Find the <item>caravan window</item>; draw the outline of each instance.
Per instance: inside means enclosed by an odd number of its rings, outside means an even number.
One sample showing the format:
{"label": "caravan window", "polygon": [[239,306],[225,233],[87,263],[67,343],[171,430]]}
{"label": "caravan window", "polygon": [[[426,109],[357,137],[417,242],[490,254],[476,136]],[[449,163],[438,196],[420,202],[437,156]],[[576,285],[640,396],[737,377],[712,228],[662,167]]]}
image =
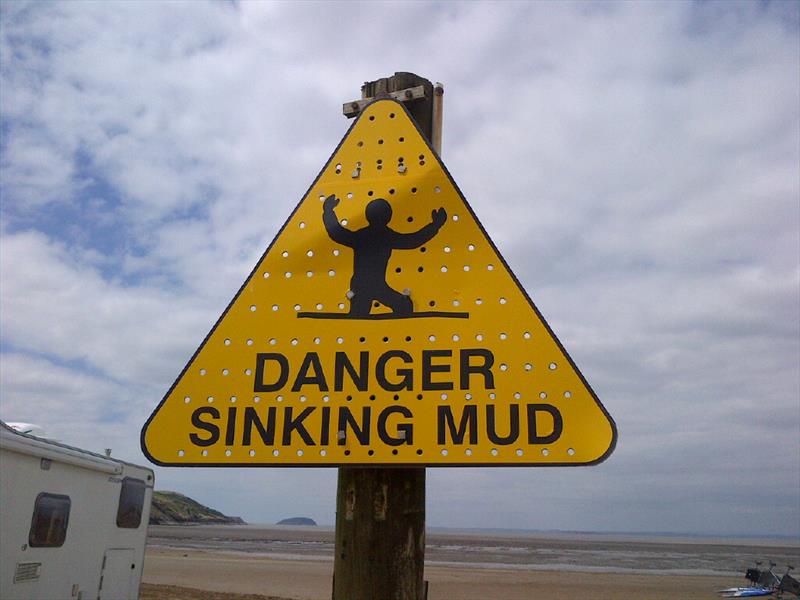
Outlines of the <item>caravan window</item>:
{"label": "caravan window", "polygon": [[41,492],[36,498],[29,536],[29,546],[34,547],[61,547],[65,541],[71,504],[69,496]]}
{"label": "caravan window", "polygon": [[138,528],[141,523],[145,492],[145,482],[138,479],[127,477],[123,479],[120,494],[119,503],[116,521],[117,526],[121,528]]}

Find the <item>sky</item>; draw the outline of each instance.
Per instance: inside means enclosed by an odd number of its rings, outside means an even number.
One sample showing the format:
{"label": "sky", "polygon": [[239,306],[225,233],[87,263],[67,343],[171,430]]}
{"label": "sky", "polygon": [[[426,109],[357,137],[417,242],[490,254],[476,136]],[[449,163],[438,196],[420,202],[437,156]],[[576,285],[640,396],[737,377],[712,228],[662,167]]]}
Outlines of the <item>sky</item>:
{"label": "sky", "polygon": [[[617,449],[605,463],[587,468],[438,468],[427,471],[428,526],[800,536],[800,4],[793,2],[504,3],[28,2],[4,1],[0,14],[0,419],[36,423],[57,440],[143,464],[138,432],[326,162],[351,123],[341,113],[341,103],[359,98],[361,83],[405,70],[445,85],[442,159],[511,268],[618,424]],[[306,515],[325,525],[335,521],[336,469],[156,468],[156,489],[173,489],[255,524]]]}

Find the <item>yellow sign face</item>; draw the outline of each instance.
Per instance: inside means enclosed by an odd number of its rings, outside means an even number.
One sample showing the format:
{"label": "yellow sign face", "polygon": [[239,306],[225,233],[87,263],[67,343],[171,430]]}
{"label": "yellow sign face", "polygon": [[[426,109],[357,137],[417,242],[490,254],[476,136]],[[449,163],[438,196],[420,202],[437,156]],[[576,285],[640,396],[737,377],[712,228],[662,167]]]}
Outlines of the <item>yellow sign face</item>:
{"label": "yellow sign face", "polygon": [[617,428],[510,270],[439,159],[399,102],[379,99],[364,109],[244,284],[144,426],[141,439],[144,453],[156,464],[183,466],[489,465],[588,465],[603,461],[614,449]]}

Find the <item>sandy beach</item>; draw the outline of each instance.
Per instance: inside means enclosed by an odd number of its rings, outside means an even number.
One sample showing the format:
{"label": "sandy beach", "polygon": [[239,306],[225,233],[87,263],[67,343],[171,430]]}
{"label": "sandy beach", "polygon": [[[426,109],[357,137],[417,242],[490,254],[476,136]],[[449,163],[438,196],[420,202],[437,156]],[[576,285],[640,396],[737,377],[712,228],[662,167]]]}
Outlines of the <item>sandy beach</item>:
{"label": "sandy beach", "polygon": [[[285,560],[270,557],[198,550],[157,548],[146,551],[142,600],[289,600],[330,600],[333,565],[331,560],[294,558]],[[536,599],[559,600],[591,598],[595,600],[687,600],[716,598],[714,590],[740,583],[739,579],[722,576],[691,576],[543,571],[523,571],[512,569],[458,567],[433,565],[425,568],[425,579],[429,581],[429,600],[531,600]],[[205,590],[193,595],[168,586]]]}

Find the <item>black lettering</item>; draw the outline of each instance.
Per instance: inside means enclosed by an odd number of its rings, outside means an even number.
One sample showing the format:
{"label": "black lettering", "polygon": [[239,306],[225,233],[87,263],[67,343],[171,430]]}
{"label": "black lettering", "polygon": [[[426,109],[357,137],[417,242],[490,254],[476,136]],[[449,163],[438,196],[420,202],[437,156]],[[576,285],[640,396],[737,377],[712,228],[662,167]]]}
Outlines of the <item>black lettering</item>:
{"label": "black lettering", "polygon": [[204,447],[210,446],[214,444],[219,440],[220,434],[219,427],[215,424],[200,420],[203,415],[209,415],[214,419],[220,419],[219,411],[213,407],[201,407],[192,412],[191,422],[194,427],[208,433],[209,437],[205,439],[201,438],[198,434],[192,432],[189,436],[191,443],[197,446]]}
{"label": "black lettering", "polygon": [[[306,355],[295,379],[292,389],[293,392],[298,392],[303,385],[317,385],[321,391],[328,391],[328,387],[317,352],[309,352]],[[313,366],[314,376],[309,376],[307,371]]]}
{"label": "black lettering", "polygon": [[344,432],[344,436],[338,438],[338,445],[346,445],[347,428],[348,424],[361,445],[369,445],[370,441],[370,419],[371,407],[362,407],[362,422],[359,428],[359,424],[353,416],[349,408],[345,407],[341,407],[339,412],[338,431]]}
{"label": "black lettering", "polygon": [[[271,392],[282,388],[287,382],[289,371],[289,366],[287,358],[283,355],[278,353],[258,353],[256,356],[256,364],[254,384],[254,392]],[[276,361],[281,369],[277,380],[273,383],[265,383],[263,380],[266,361]]]}
{"label": "black lettering", "polygon": [[422,390],[452,390],[453,386],[452,382],[433,382],[430,376],[434,373],[443,373],[450,372],[451,368],[449,364],[442,364],[436,365],[432,364],[432,359],[436,357],[448,357],[452,356],[452,350],[422,350]]}
{"label": "black lettering", "polygon": [[395,373],[403,377],[398,383],[392,383],[387,380],[385,374],[386,363],[392,358],[400,358],[406,364],[412,363],[413,359],[407,352],[399,350],[390,350],[381,355],[376,364],[376,378],[380,386],[387,391],[411,390],[413,385],[413,370],[409,368],[403,369],[398,368]]}
{"label": "black lettering", "polygon": [[509,405],[509,434],[504,437],[497,435],[495,412],[495,405],[486,405],[487,436],[492,443],[500,445],[507,445],[511,444],[519,438],[519,405],[515,404]]}
{"label": "black lettering", "polygon": [[226,431],[225,444],[228,446],[232,446],[235,442],[235,431],[237,407],[228,407],[228,413]]}
{"label": "black lettering", "polygon": [[[484,389],[494,389],[494,380],[491,368],[494,363],[494,357],[492,352],[487,349],[475,348],[477,349],[462,349],[460,352],[460,389],[465,390],[470,389],[469,378],[470,374],[482,374],[484,378]],[[470,365],[470,359],[472,356],[483,357],[483,363],[479,365]]]}
{"label": "black lettering", "polygon": [[322,416],[320,436],[320,445],[326,446],[329,444],[330,430],[330,414],[331,410],[329,406],[323,406],[321,410],[322,412]]}
{"label": "black lettering", "polygon": [[393,437],[388,434],[386,427],[387,420],[393,414],[398,413],[408,419],[412,419],[413,415],[408,408],[398,405],[394,405],[386,408],[380,413],[377,423],[379,438],[386,444],[392,446],[399,446],[403,444],[413,444],[413,423],[399,423],[397,426],[398,437]]}
{"label": "black lettering", "polygon": [[274,445],[276,410],[274,406],[267,409],[267,423],[265,427],[258,414],[257,410],[253,407],[246,407],[244,410],[242,442],[244,446],[251,446],[252,429],[254,425],[264,445]]}
{"label": "black lettering", "polygon": [[[560,436],[563,430],[563,420],[559,410],[554,406],[547,404],[529,404],[527,408],[528,432],[528,440],[529,444],[549,444],[555,442]],[[547,435],[542,436],[538,435],[536,412],[545,412],[551,415],[553,422],[553,431]]]}
{"label": "black lettering", "polygon": [[456,429],[454,417],[451,406],[442,405],[437,407],[438,417],[438,444],[442,445],[446,444],[446,438],[445,425],[449,430],[450,436],[454,444],[461,445],[463,442],[468,427],[469,429],[469,444],[477,444],[477,405],[465,405],[458,428]]}
{"label": "black lettering", "polygon": [[296,419],[292,419],[293,407],[286,407],[284,411],[284,419],[282,441],[283,446],[289,446],[291,443],[291,433],[296,430],[307,446],[314,446],[315,444],[312,438],[302,423],[302,421],[310,415],[313,411],[315,407],[309,407],[305,409],[298,415]]}
{"label": "black lettering", "polygon": [[361,351],[359,358],[359,369],[357,373],[348,356],[343,352],[336,352],[335,357],[335,382],[334,387],[335,391],[342,391],[343,387],[344,371],[346,370],[359,391],[366,391],[368,382],[368,366],[369,354],[365,351]]}

